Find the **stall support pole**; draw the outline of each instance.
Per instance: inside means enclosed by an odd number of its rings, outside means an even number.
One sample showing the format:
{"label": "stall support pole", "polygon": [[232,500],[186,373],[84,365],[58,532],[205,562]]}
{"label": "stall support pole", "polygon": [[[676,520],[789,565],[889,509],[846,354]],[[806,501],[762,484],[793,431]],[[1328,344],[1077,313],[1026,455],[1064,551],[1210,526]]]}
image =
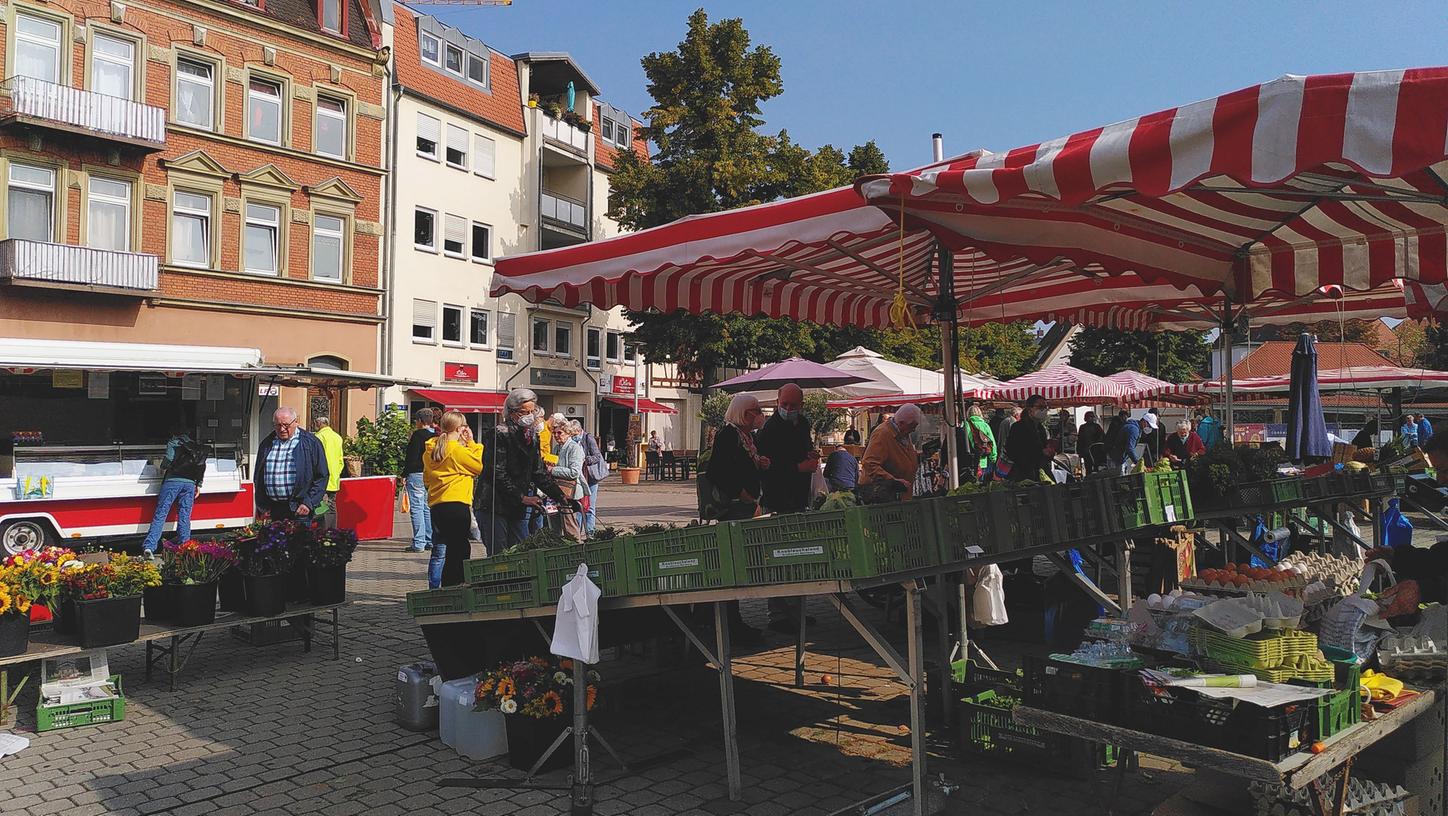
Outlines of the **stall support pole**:
{"label": "stall support pole", "polygon": [[1134,546],[1132,540],[1126,539],[1116,543],[1117,572],[1118,576],[1118,605],[1123,615],[1130,610],[1132,600],[1132,574],[1131,565],[1132,551]]}
{"label": "stall support pole", "polygon": [[[922,606],[919,586],[914,581],[905,583],[908,644],[907,650],[910,681],[910,716],[912,763],[913,811],[916,816],[925,816],[927,803],[925,784],[926,761],[925,752],[925,717],[923,644],[922,627]],[[939,623],[944,626],[944,619]]]}
{"label": "stall support pole", "polygon": [[1231,309],[1231,296],[1223,294],[1223,309],[1220,340],[1222,345],[1222,364],[1225,387],[1225,433],[1224,438],[1229,444],[1234,442],[1234,411],[1232,342],[1233,338],[1233,325]]}
{"label": "stall support pole", "polygon": [[587,679],[583,661],[575,659],[573,665],[574,696],[573,703],[573,733],[574,771],[571,783],[571,816],[592,816],[594,783],[591,769],[588,745]]}
{"label": "stall support pole", "polygon": [[941,443],[947,470],[947,483],[952,491],[959,486],[959,465],[962,452],[958,450],[956,430],[959,422],[959,408],[960,382],[955,338],[959,303],[955,295],[953,253],[937,240],[936,247],[939,276],[939,295],[933,315],[941,328],[941,356],[944,376],[943,413],[946,429]]}
{"label": "stall support pole", "polygon": [[[953,695],[953,681],[951,665],[949,597],[947,590],[948,575],[941,575],[937,578],[933,591],[938,608],[936,640],[939,682],[941,701],[941,722],[948,727],[953,726],[955,719],[955,711]],[[966,643],[963,631],[960,643]]]}
{"label": "stall support pole", "polygon": [[[729,797],[731,801],[739,801],[742,797],[742,785],[740,773],[735,699],[730,651],[729,622],[724,602],[714,602],[714,612],[717,654],[715,655],[719,672],[721,700],[723,711],[723,726]],[[801,603],[801,618],[804,611]]]}

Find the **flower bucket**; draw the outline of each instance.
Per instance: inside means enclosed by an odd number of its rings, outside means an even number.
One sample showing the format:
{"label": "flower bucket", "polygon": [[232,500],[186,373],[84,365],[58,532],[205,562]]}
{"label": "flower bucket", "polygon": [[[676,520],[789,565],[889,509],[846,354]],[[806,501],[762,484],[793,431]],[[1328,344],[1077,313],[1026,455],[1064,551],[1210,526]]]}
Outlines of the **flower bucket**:
{"label": "flower bucket", "polygon": [[176,619],[176,597],[175,593],[176,585],[172,584],[163,584],[156,587],[147,587],[143,593],[143,606],[145,618],[148,623],[167,623]]}
{"label": "flower bucket", "polygon": [[68,598],[60,601],[57,610],[54,620],[54,631],[58,634],[72,635],[78,632],[77,614],[74,600]]}
{"label": "flower bucket", "polygon": [[252,616],[273,617],[281,614],[285,608],[287,577],[285,574],[268,576],[245,576],[246,614]]}
{"label": "flower bucket", "polygon": [[342,603],[345,599],[346,571],[346,565],[332,567],[309,567],[307,571],[310,588],[310,602],[314,605],[318,605]]}
{"label": "flower bucket", "polygon": [[245,578],[237,569],[231,569],[223,574],[218,585],[218,592],[221,611],[238,612],[243,612],[246,608]]}
{"label": "flower bucket", "polygon": [[180,626],[184,627],[208,625],[215,621],[217,598],[217,582],[201,584],[183,584],[174,586],[175,622]]}
{"label": "flower bucket", "polygon": [[[512,767],[523,770],[529,770],[572,721],[570,717],[562,716],[540,719],[519,714],[505,715],[509,752],[509,762]],[[538,771],[545,772],[571,766],[573,758],[572,742],[565,742],[548,759]]]}
{"label": "flower bucket", "polygon": [[134,642],[139,636],[141,615],[142,595],[129,597],[109,598],[76,601],[79,628],[80,646],[85,649],[98,648]]}
{"label": "flower bucket", "polygon": [[0,657],[22,654],[27,651],[30,620],[28,615],[15,613],[0,614]]}
{"label": "flower bucket", "polygon": [[308,571],[298,558],[293,561],[292,567],[285,577],[285,601],[290,604],[304,604],[308,602],[310,594]]}

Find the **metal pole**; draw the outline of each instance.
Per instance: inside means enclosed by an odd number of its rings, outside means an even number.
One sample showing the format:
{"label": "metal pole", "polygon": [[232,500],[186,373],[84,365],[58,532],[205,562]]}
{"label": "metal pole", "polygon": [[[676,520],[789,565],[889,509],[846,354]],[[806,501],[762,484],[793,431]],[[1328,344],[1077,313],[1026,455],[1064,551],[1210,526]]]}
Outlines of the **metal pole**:
{"label": "metal pole", "polygon": [[593,816],[593,784],[588,746],[587,697],[587,679],[583,661],[575,659],[573,663],[574,692],[573,697],[573,725],[574,771],[571,788],[571,801],[570,816]]}
{"label": "metal pole", "polygon": [[1223,370],[1225,386],[1225,440],[1231,444],[1234,440],[1233,360],[1232,355],[1233,325],[1230,295],[1223,294],[1223,313],[1221,330]]}
{"label": "metal pole", "polygon": [[953,260],[953,253],[937,240],[937,264],[939,272],[939,295],[934,316],[940,324],[942,359],[944,379],[944,395],[943,414],[946,431],[942,440],[942,447],[947,468],[947,483],[952,490],[959,487],[959,466],[961,451],[957,450],[957,439],[956,430],[958,423],[959,373],[955,343],[958,302],[955,296]]}
{"label": "metal pole", "polygon": [[926,800],[925,778],[926,774],[925,733],[924,667],[923,659],[922,612],[921,596],[914,581],[905,583],[908,648],[908,672],[910,676],[910,718],[912,761],[913,813],[917,816],[925,816]]}
{"label": "metal pole", "polygon": [[731,801],[739,801],[742,797],[742,787],[739,760],[736,711],[730,652],[729,622],[727,618],[724,602],[714,602],[714,616],[719,677],[723,719],[723,728],[729,797]]}

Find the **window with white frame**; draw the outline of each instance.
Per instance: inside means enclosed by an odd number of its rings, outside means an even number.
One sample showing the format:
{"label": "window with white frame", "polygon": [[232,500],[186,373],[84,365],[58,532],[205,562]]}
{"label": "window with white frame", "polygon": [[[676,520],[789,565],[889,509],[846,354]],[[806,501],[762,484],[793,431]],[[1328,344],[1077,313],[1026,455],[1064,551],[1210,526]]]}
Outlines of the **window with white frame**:
{"label": "window with white frame", "polygon": [[551,325],[548,319],[535,318],[532,323],[532,350],[535,354],[546,355],[551,354]]}
{"label": "window with white frame", "polygon": [[561,357],[571,357],[572,348],[571,344],[572,330],[572,324],[565,322],[559,321],[554,323],[554,355]]}
{"label": "window with white frame", "polygon": [[439,144],[441,140],[441,123],[439,119],[418,112],[417,120],[416,151],[418,155],[436,161],[439,157]]}
{"label": "window with white frame", "polygon": [[490,314],[488,310],[473,309],[469,311],[469,345],[476,347],[487,347],[489,339],[489,322]]}
{"label": "window with white frame", "polygon": [[448,43],[444,43],[445,55],[444,68],[448,71],[462,77],[464,73],[464,53],[461,47]]}
{"label": "window with white frame", "polygon": [[280,236],[282,220],[282,207],[269,204],[247,203],[245,207],[245,221],[243,241],[244,271],[252,274],[277,275],[279,271]]}
{"label": "window with white frame", "polygon": [[468,81],[481,87],[486,87],[488,80],[488,61],[486,57],[471,53],[467,53],[466,58],[466,73]]}
{"label": "window with white frame", "polygon": [[449,124],[447,128],[446,163],[450,166],[458,169],[467,170],[468,166],[469,132],[463,128]]}
{"label": "window with white frame", "polygon": [[316,106],[316,122],[314,131],[315,151],[319,154],[340,159],[346,158],[347,146],[347,105],[344,100],[318,94]]}
{"label": "window with white frame", "polygon": [[342,31],[342,0],[319,0],[320,10],[319,19],[322,30],[339,35]]}
{"label": "window with white frame", "polygon": [[601,368],[601,360],[602,330],[595,327],[590,327],[586,329],[585,364],[587,368],[596,370]]}
{"label": "window with white frame", "polygon": [[470,256],[474,262],[491,262],[491,226],[478,222],[471,222]]}
{"label": "window with white frame", "polygon": [[110,96],[131,99],[135,96],[135,59],[136,43],[132,40],[114,36],[96,31],[93,35],[92,43],[90,89],[94,92]]}
{"label": "window with white frame", "polygon": [[55,191],[56,171],[51,168],[10,162],[8,173],[7,214],[7,238],[47,242],[54,242]]}
{"label": "window with white frame", "polygon": [[343,278],[345,239],[344,233],[345,219],[335,216],[316,214],[313,218],[312,259],[312,279],[333,282],[341,282]]}
{"label": "window with white frame", "polygon": [[441,40],[436,36],[426,32],[421,32],[419,41],[420,43],[420,55],[423,62],[438,66],[441,64],[440,60]]}
{"label": "window with white frame", "polygon": [[431,343],[435,342],[437,302],[429,300],[413,299],[412,337],[414,341]]}
{"label": "window with white frame", "polygon": [[443,252],[450,257],[462,258],[466,256],[466,245],[468,233],[468,221],[464,217],[452,214],[445,214],[444,219]]}
{"label": "window with white frame", "polygon": [[206,268],[211,265],[212,215],[212,196],[176,190],[173,197],[173,211],[170,235],[171,243],[171,261],[178,265]]}
{"label": "window with white frame", "polygon": [[600,116],[600,132],[602,140],[606,143],[612,144],[614,140],[614,124],[612,119]]}
{"label": "window with white frame", "polygon": [[475,133],[474,138],[473,172],[477,175],[489,178],[494,178],[496,161],[496,142],[491,138]]}
{"label": "window with white frame", "polygon": [[601,115],[601,134],[603,141],[617,147],[626,148],[630,147],[632,142],[631,123],[627,120],[617,120]]}
{"label": "window with white frame", "polygon": [[282,144],[283,127],[282,86],[279,82],[253,77],[249,82],[247,100],[248,136],[253,140],[275,145]]}
{"label": "window with white frame", "polygon": [[12,70],[14,75],[28,77],[53,83],[61,83],[63,75],[63,68],[61,43],[63,28],[59,21],[17,11],[15,15],[15,56]]}
{"label": "window with white frame", "polygon": [[442,308],[442,326],[441,339],[444,344],[462,345],[462,327],[463,307],[445,303]]}
{"label": "window with white frame", "polygon": [[495,356],[498,361],[514,361],[515,347],[515,336],[516,316],[511,313],[500,312],[497,316],[497,325],[495,341]]}
{"label": "window with white frame", "polygon": [[175,115],[178,122],[207,129],[213,128],[215,97],[214,74],[215,67],[212,63],[179,57],[176,64],[176,94],[177,106]]}
{"label": "window with white frame", "polygon": [[414,218],[414,248],[431,252],[437,252],[437,212],[428,208],[416,207]]}
{"label": "window with white frame", "polygon": [[621,362],[621,333],[609,330],[606,337],[606,359],[612,363],[617,363]]}
{"label": "window with white frame", "polygon": [[87,187],[86,245],[96,249],[126,251],[131,250],[131,234],[132,182],[98,176],[90,176]]}

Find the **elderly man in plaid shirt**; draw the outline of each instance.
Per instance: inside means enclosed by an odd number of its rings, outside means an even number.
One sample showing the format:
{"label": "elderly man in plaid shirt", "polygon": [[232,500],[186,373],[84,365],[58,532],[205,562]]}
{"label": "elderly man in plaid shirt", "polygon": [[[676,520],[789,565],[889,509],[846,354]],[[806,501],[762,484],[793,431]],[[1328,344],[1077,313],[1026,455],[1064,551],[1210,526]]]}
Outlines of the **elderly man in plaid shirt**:
{"label": "elderly man in plaid shirt", "polygon": [[282,406],[273,413],[273,432],[261,442],[253,467],[256,506],[259,514],[264,514],[273,519],[286,519],[309,516],[324,500],[329,473],[323,448],[316,436],[299,426],[296,411]]}

